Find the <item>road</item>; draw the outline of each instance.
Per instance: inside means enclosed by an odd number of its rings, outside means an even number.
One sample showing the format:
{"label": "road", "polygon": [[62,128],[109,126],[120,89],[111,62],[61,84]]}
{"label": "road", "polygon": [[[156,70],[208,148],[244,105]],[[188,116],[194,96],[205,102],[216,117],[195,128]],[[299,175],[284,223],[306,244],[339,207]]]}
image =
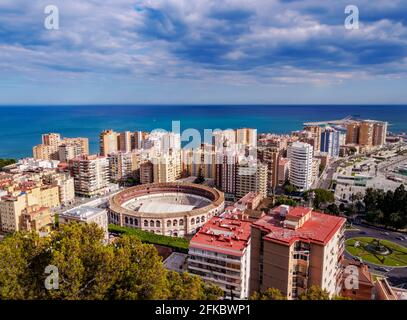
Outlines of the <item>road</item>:
{"label": "road", "polygon": [[[359,230],[347,230],[345,233],[345,238],[347,239],[355,237],[372,237],[387,240],[389,240],[405,247],[407,247],[407,240],[400,240],[396,238],[399,236],[405,234],[368,226],[364,225],[355,225],[353,226]],[[377,269],[379,267],[367,262],[366,263],[369,267],[370,272],[376,274],[381,275],[387,277],[388,282],[393,286],[399,286],[407,289],[407,267],[384,267],[387,269],[392,269],[388,273]],[[345,251],[345,255],[347,259],[352,259],[352,256]],[[387,231],[388,235],[382,233]]]}

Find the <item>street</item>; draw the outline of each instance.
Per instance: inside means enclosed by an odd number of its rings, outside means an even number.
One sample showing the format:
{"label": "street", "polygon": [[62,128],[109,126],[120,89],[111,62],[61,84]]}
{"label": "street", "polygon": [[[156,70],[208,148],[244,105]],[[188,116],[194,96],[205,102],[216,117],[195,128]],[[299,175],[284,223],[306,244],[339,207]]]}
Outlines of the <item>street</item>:
{"label": "street", "polygon": [[[370,237],[387,240],[394,242],[402,246],[407,247],[407,240],[401,240],[397,239],[397,237],[405,234],[398,232],[394,232],[387,230],[369,226],[363,225],[355,225],[353,226],[359,230],[347,230],[345,233],[345,238],[348,239],[356,237]],[[370,263],[365,262],[369,267],[370,272],[373,274],[379,275],[387,277],[388,282],[393,286],[399,286],[397,287],[407,288],[407,267],[385,267],[386,269],[390,269],[390,271],[386,272],[384,270],[380,270],[380,267]],[[353,257],[345,251],[345,257],[348,259],[353,259]],[[389,234],[383,234],[384,232]]]}

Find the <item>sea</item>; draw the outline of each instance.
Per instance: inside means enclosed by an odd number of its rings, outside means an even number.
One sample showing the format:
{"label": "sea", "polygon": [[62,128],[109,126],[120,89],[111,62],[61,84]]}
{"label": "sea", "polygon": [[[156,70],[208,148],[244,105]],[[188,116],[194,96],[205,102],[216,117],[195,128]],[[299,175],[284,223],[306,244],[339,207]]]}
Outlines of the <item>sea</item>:
{"label": "sea", "polygon": [[134,131],[138,130],[149,131],[157,129],[171,130],[173,121],[179,121],[181,132],[187,129],[196,129],[202,133],[204,129],[222,129],[246,127],[257,128],[259,133],[265,133],[269,132],[281,134],[302,129],[304,122],[309,122],[341,119],[351,116],[355,118],[378,120],[389,122],[389,131],[396,133],[407,132],[407,105],[81,105],[74,106],[0,106],[0,158],[20,158],[32,156],[32,146],[41,143],[41,134],[49,132],[58,132],[64,137],[88,137],[90,142],[90,150],[93,154],[98,152],[98,137],[100,132],[105,129],[112,129],[116,131]]}

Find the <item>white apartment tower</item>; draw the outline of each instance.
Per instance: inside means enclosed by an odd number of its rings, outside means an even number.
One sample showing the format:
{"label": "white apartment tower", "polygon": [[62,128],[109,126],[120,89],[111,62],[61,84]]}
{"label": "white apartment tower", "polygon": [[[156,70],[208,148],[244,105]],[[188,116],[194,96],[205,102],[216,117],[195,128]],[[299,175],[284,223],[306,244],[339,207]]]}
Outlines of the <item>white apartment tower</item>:
{"label": "white apartment tower", "polygon": [[287,156],[290,161],[290,183],[297,187],[301,191],[305,191],[311,188],[313,178],[312,173],[313,152],[313,148],[310,144],[299,142],[294,142],[287,150]]}

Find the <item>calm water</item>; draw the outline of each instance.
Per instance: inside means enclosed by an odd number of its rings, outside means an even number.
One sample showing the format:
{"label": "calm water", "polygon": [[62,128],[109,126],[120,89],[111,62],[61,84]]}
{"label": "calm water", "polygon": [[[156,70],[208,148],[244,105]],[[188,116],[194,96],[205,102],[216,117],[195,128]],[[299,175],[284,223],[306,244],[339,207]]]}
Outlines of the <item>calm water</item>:
{"label": "calm water", "polygon": [[338,119],[351,115],[357,117],[388,121],[390,125],[389,130],[393,132],[407,132],[407,106],[338,106],[280,106],[276,105],[268,106],[143,106],[117,106],[110,105],[95,106],[26,106],[0,107],[0,157],[11,157],[16,158],[30,156],[33,145],[40,143],[42,133],[49,132],[58,132],[67,137],[89,137],[91,152],[98,152],[98,134],[104,129],[113,129],[118,131],[129,130],[144,130],[149,131],[159,128],[171,130],[171,121],[176,120],[181,121],[181,130],[192,128],[200,130],[206,129],[249,127],[257,128],[259,132],[289,133],[290,131],[302,129],[302,122]]}

